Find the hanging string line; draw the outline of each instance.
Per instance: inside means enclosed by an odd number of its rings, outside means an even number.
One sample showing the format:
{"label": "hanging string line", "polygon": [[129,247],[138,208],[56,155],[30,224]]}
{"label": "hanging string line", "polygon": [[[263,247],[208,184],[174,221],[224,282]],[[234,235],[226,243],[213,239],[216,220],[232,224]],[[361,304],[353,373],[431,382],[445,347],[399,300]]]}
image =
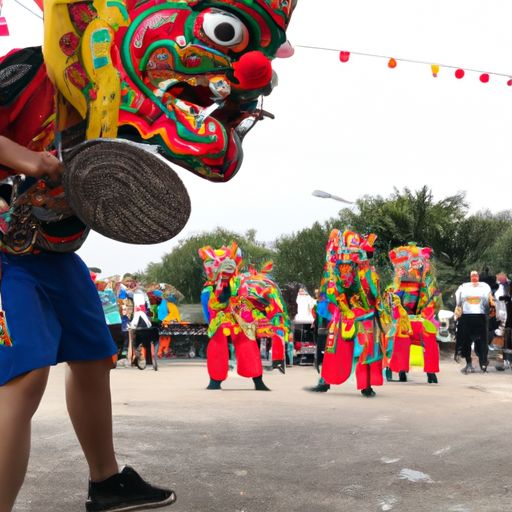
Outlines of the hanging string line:
{"label": "hanging string line", "polygon": [[[463,69],[466,71],[478,73],[484,73],[511,78],[512,74],[499,73],[462,67],[463,66],[457,66],[441,64],[433,61],[431,62],[402,58],[395,58],[396,61],[406,62],[418,64],[432,65],[433,64],[439,65],[441,67],[453,69]],[[316,50],[324,51],[328,51],[340,53],[341,50],[336,49],[332,48],[303,45],[293,44],[294,47]],[[377,58],[390,59],[391,57],[383,55],[360,52],[351,51],[350,54]]]}
{"label": "hanging string line", "polygon": [[43,17],[37,13],[33,11],[18,0],[14,0],[15,3],[19,5],[32,14],[42,20],[43,20]]}
{"label": "hanging string line", "polygon": [[[501,76],[509,78],[512,77],[512,74],[493,72],[469,68],[438,63],[404,58],[393,58],[397,61],[418,64],[430,65],[435,64],[443,68],[456,69],[464,69],[465,71],[479,73],[488,73],[497,76]],[[293,46],[300,48],[322,51],[328,51],[340,53],[341,50],[332,48],[307,45],[296,44]],[[384,55],[361,52],[351,51],[350,54],[368,57],[387,59],[392,58]],[[26,6],[18,0],[13,0],[14,2],[22,7],[33,15],[42,20],[43,20],[43,17]]]}

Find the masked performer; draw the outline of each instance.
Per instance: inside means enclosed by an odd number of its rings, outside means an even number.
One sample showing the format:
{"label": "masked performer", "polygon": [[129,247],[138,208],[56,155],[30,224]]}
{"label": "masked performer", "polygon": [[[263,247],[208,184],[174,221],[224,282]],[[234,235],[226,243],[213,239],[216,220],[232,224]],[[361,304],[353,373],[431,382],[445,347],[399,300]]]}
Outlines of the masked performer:
{"label": "masked performer", "polygon": [[210,377],[210,383],[207,389],[220,389],[223,381],[227,378],[229,363],[229,343],[233,344],[236,357],[238,374],[253,379],[256,390],[268,390],[262,379],[263,370],[257,339],[268,338],[272,339],[272,354],[273,362],[278,363],[284,372],[285,364],[284,345],[288,338],[290,325],[278,287],[266,274],[272,269],[271,265],[266,265],[261,272],[251,269],[247,272],[241,272],[242,258],[236,242],[229,247],[214,249],[208,246],[199,250],[207,277],[201,299],[206,320],[209,325],[208,330],[209,341],[207,351],[207,364]]}
{"label": "masked performer", "polygon": [[320,299],[317,306],[317,314],[327,319],[327,337],[321,373],[321,380],[315,391],[326,391],[332,384],[341,384],[347,380],[355,367],[357,386],[363,396],[370,397],[375,396],[373,386],[383,385],[382,365],[385,349],[383,344],[385,340],[379,327],[379,307],[380,297],[378,276],[367,258],[367,252],[373,252],[374,234],[365,238],[354,232],[334,230],[330,234],[326,252],[326,262],[320,290]]}
{"label": "masked performer", "polygon": [[436,338],[438,323],[435,319],[435,315],[440,306],[440,294],[437,286],[435,273],[431,261],[432,249],[419,247],[414,244],[398,247],[389,252],[389,256],[395,271],[394,285],[389,292],[394,296],[391,300],[394,322],[392,333],[388,334],[393,347],[389,367],[392,372],[399,372],[400,381],[406,381],[410,365],[410,351],[411,345],[418,345],[422,347],[424,356],[424,370],[427,374],[428,383],[438,383],[436,375],[439,371],[439,348]]}
{"label": "masked performer", "polygon": [[[0,60],[0,154],[1,178],[13,177],[11,190],[0,204],[0,223],[2,234],[2,299],[0,359],[0,510],[10,511],[24,479],[29,455],[31,420],[45,388],[49,366],[68,361],[67,393],[68,411],[90,468],[88,511],[112,511],[155,508],[175,501],[175,492],[150,486],[130,467],[119,473],[112,438],[109,373],[116,348],[107,329],[98,296],[84,264],[74,253],[91,227],[109,237],[130,243],[153,243],[170,239],[183,228],[191,207],[185,187],[163,159],[125,141],[132,140],[157,145],[164,158],[212,181],[227,181],[238,171],[242,160],[241,141],[253,124],[265,115],[258,103],[262,95],[269,94],[276,82],[270,60],[278,54],[289,55],[285,31],[295,5],[295,0],[222,0],[83,2],[48,0],[45,4],[45,31],[44,58],[38,47],[13,52]],[[61,162],[48,152],[54,140],[58,154],[62,153],[66,171],[62,174]],[[16,178],[20,173],[28,177],[24,182]]]}

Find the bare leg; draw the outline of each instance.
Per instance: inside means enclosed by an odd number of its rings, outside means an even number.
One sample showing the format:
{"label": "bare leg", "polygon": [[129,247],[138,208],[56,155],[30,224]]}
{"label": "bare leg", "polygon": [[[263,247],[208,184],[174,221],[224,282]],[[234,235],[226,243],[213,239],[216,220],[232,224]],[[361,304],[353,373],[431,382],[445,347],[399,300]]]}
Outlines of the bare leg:
{"label": "bare leg", "polygon": [[47,367],[26,374],[11,381],[0,388],[0,512],[10,512],[24,480],[28,464],[30,451],[31,419],[37,409],[45,389],[49,371]]}
{"label": "bare leg", "polygon": [[110,391],[110,370],[112,366],[112,359],[108,358],[100,361],[76,362],[69,363],[66,374],[66,399],[69,415],[88,464],[92,481],[101,481],[119,472],[113,445],[111,396]]}

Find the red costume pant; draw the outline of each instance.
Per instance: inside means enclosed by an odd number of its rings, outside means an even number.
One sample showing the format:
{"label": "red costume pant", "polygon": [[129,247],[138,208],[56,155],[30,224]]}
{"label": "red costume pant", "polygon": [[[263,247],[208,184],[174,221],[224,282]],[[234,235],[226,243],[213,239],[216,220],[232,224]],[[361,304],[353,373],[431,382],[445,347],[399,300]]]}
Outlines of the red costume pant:
{"label": "red costume pant", "polygon": [[[335,353],[325,352],[322,367],[321,375],[327,384],[338,385],[343,383],[350,377],[354,360],[354,342],[339,339],[337,342]],[[371,363],[364,364],[357,362],[355,371],[358,390],[365,389],[371,386],[378,386],[383,385],[382,359]]]}
{"label": "red costume pant", "polygon": [[403,371],[408,372],[410,368],[410,348],[411,344],[424,347],[424,372],[429,373],[439,373],[439,347],[434,333],[426,333],[422,322],[412,320],[411,325],[413,333],[409,336],[397,336],[394,338],[393,353],[390,362],[390,369],[394,372],[398,372]]}
{"label": "red costume pant", "polygon": [[158,357],[161,358],[165,356],[170,352],[170,348],[171,338],[170,336],[162,335],[161,335],[159,339],[159,344]]}
{"label": "red costume pant", "polygon": [[[249,339],[242,331],[237,334],[232,334],[231,337],[235,350],[235,355],[237,363],[237,371],[240,376],[251,378],[261,376],[263,371],[259,348],[256,341]],[[229,367],[229,359],[228,336],[224,335],[222,327],[221,326],[209,341],[207,349],[207,366],[209,375],[212,380],[223,381],[227,378]]]}
{"label": "red costume pant", "polygon": [[272,361],[284,361],[285,359],[284,343],[281,337],[277,335],[274,335],[272,339]]}

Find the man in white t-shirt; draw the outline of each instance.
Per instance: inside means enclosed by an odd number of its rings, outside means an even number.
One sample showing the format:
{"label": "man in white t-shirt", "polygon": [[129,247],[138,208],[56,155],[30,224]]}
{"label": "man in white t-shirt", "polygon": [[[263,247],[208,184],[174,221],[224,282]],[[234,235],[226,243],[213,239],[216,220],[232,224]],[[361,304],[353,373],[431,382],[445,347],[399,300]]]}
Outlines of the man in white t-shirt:
{"label": "man in white t-shirt", "polygon": [[485,372],[488,364],[487,321],[487,316],[491,305],[494,305],[491,288],[488,284],[479,281],[479,275],[477,271],[473,270],[470,274],[470,282],[462,284],[457,290],[455,294],[456,300],[456,310],[455,314],[458,319],[457,330],[456,358],[460,355],[466,359],[466,367],[461,371],[465,374],[475,372],[472,365],[471,348],[472,340],[474,343],[475,353],[478,357],[481,370]]}

